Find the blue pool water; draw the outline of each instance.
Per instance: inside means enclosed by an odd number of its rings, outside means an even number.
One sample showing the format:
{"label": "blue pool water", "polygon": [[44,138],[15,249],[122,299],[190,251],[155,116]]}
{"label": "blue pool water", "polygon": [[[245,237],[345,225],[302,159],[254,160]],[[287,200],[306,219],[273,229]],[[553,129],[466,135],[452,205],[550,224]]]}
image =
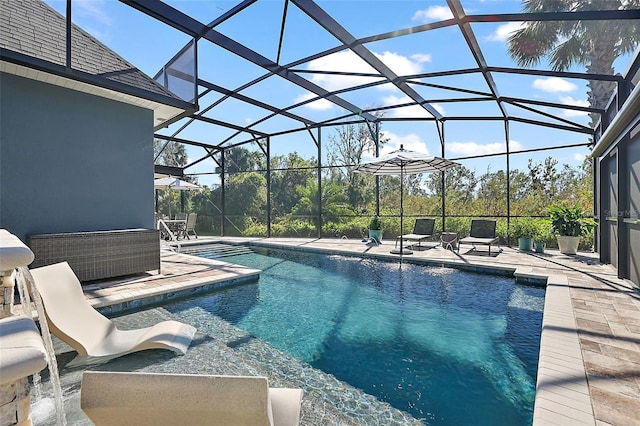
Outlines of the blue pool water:
{"label": "blue pool water", "polygon": [[[418,418],[431,425],[531,425],[544,296],[544,289],[520,285],[510,278],[472,273],[446,268],[394,263],[361,258],[276,250],[255,249],[256,253],[227,257],[223,260],[263,270],[259,282],[231,287],[194,299],[175,302],[165,308],[188,321],[198,317],[197,328],[206,327],[206,315],[216,315],[278,348]],[[191,249],[191,254],[214,258],[216,253],[206,248]]]}

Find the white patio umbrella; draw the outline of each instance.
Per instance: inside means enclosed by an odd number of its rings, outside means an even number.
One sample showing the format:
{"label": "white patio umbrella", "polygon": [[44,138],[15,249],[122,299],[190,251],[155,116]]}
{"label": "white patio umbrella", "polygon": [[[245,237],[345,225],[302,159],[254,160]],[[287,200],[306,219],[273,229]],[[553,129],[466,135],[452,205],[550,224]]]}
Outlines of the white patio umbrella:
{"label": "white patio umbrella", "polygon": [[412,250],[403,249],[403,180],[405,174],[415,174],[428,172],[443,171],[459,164],[445,159],[407,150],[406,151],[401,144],[400,149],[361,164],[355,167],[354,171],[360,173],[366,173],[376,175],[400,175],[401,182],[400,191],[400,250],[393,249],[391,253],[403,255],[404,254],[412,254]]}
{"label": "white patio umbrella", "polygon": [[181,190],[179,191],[188,190],[198,190],[202,189],[201,187],[192,183],[170,176],[160,178],[154,180],[154,189],[164,189]]}
{"label": "white patio umbrella", "polygon": [[[172,176],[167,176],[162,178],[154,179],[154,189],[166,189],[182,191],[199,190],[203,189],[199,186]],[[184,209],[184,199],[181,192],[181,209]],[[156,207],[158,203],[158,197],[156,191]]]}

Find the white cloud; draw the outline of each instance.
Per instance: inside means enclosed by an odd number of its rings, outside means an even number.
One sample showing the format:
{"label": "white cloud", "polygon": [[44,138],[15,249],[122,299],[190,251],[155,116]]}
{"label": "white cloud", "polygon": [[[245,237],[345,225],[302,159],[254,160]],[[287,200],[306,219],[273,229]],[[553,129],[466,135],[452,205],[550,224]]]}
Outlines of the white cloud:
{"label": "white cloud", "polygon": [[448,6],[444,6],[436,5],[423,10],[419,10],[414,13],[412,20],[421,22],[422,23],[426,23],[435,21],[439,21],[454,18]]}
{"label": "white cloud", "polygon": [[111,40],[112,25],[113,21],[109,14],[104,10],[106,6],[104,1],[92,0],[75,0],[72,5],[73,9],[74,22],[78,24],[87,32],[103,42],[107,42]]}
{"label": "white cloud", "polygon": [[411,60],[412,58],[415,62],[420,63],[431,62],[432,60],[432,56],[429,54],[423,54],[417,53],[419,54],[415,54],[411,55]]}
{"label": "white cloud", "polygon": [[576,85],[568,81],[561,78],[555,77],[551,77],[544,79],[538,79],[534,80],[533,84],[533,88],[548,92],[556,93],[557,92],[568,92],[573,91],[577,89]]}
{"label": "white cloud", "polygon": [[436,103],[432,103],[431,106],[435,108],[442,116],[446,115],[445,109],[441,105]]}
{"label": "white cloud", "polygon": [[89,0],[77,0],[73,2],[73,13],[77,13],[78,15],[86,17],[99,22],[101,25],[111,26],[112,20],[110,16],[102,9],[104,5],[103,1]]}
{"label": "white cloud", "polygon": [[[377,75],[380,74],[352,51],[342,51],[320,58],[316,59],[308,63],[306,69],[316,71],[333,71],[342,72],[365,73]],[[374,55],[387,65],[392,71],[398,75],[407,75],[418,74],[422,72],[422,63],[430,61],[430,56],[426,54],[414,54],[411,58],[392,52],[386,51],[381,54],[373,51]],[[379,77],[332,75],[327,74],[315,74],[311,79],[313,82],[329,91],[339,90],[345,88],[372,82],[380,79]]]}
{"label": "white cloud", "polygon": [[[321,99],[308,103],[303,106],[315,110],[319,110],[321,111],[331,109],[334,105],[332,102],[325,99]],[[317,97],[317,95],[310,93],[299,95],[299,96],[295,98],[294,103],[298,103],[306,101],[313,98]]]}
{"label": "white cloud", "polygon": [[[565,105],[571,105],[576,106],[587,107],[591,104],[586,100],[578,100],[574,99],[570,96],[560,97],[560,102]],[[587,116],[588,112],[583,111],[571,110],[563,110],[563,116],[568,117]]]}
{"label": "white cloud", "polygon": [[577,153],[576,152],[573,156],[575,161],[581,163],[583,162],[586,157],[586,155]]}
{"label": "white cloud", "polygon": [[[307,64],[306,69],[317,71],[331,71],[376,74],[380,74],[353,52],[346,50],[314,60]],[[408,57],[389,51],[381,53],[372,52],[395,73],[400,76],[418,74],[423,72],[422,64],[431,60],[431,56],[423,53],[414,54]],[[311,77],[312,82],[329,91],[333,91],[381,80],[381,77],[351,76],[324,74],[316,74]],[[333,104],[328,101],[319,101],[304,105],[310,108],[322,110],[331,108]],[[375,87],[380,90],[388,90],[394,87],[391,83]],[[300,102],[309,99],[312,95],[306,94],[297,97],[296,102]]]}
{"label": "white cloud", "polygon": [[590,103],[586,100],[575,99],[570,96],[564,96],[559,98],[562,104],[567,105],[586,107],[588,107]]}
{"label": "white cloud", "polygon": [[383,145],[381,152],[386,154],[387,153],[399,149],[401,145],[408,150],[429,155],[429,151],[425,142],[421,139],[419,135],[412,133],[402,136],[388,131],[383,133],[383,136],[389,139],[389,142]]}
{"label": "white cloud", "polygon": [[[307,70],[318,71],[322,70],[329,71],[366,73],[376,74],[376,71],[363,60],[351,51],[343,51],[310,61],[306,67]],[[329,91],[334,91],[361,84],[365,84],[377,80],[378,78],[359,76],[347,76],[323,74],[316,74],[311,77],[311,81]]]}
{"label": "white cloud", "polygon": [[[380,147],[380,155],[383,155],[399,149],[400,149],[401,144],[405,149],[429,155],[429,151],[425,142],[421,139],[419,135],[412,133],[405,135],[398,135],[392,132],[387,131],[383,131],[380,138],[389,139],[389,141]],[[364,158],[369,159],[374,157],[374,153],[366,153]]]}
{"label": "white cloud", "polygon": [[521,22],[510,22],[503,24],[499,25],[494,33],[486,38],[487,40],[492,41],[505,42],[510,35],[514,32],[526,27],[526,24]]}
{"label": "white cloud", "polygon": [[[463,156],[468,156],[483,155],[506,152],[506,146],[504,142],[499,142],[483,144],[480,144],[476,142],[446,142],[445,145],[447,151],[453,154],[457,154]],[[510,140],[510,151],[522,150],[522,144],[514,140]]]}
{"label": "white cloud", "polygon": [[[396,117],[431,118],[431,114],[427,112],[424,108],[418,105],[409,106],[387,110],[386,116],[392,118]],[[383,106],[390,106],[412,102],[411,98],[407,96],[400,97],[392,95],[383,98]],[[437,104],[431,104],[440,114],[445,115],[445,111],[444,108]]]}
{"label": "white cloud", "polygon": [[430,61],[430,56],[426,54],[415,54],[411,56],[411,59],[392,52],[386,51],[380,54],[374,52],[375,56],[383,62],[396,74],[400,76],[405,75],[410,75],[420,73],[422,69],[421,63],[428,62]]}

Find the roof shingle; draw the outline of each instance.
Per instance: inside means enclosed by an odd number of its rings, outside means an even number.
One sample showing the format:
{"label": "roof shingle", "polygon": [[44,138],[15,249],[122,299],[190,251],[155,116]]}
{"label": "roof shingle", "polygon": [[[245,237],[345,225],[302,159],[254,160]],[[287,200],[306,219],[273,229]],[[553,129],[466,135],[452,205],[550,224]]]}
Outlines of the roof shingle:
{"label": "roof shingle", "polygon": [[[1,19],[0,32],[0,47],[9,50],[59,65],[66,66],[66,18],[40,0],[0,0]],[[179,98],[73,23],[71,34],[72,41],[71,56],[71,67],[76,70],[153,93],[179,100]]]}

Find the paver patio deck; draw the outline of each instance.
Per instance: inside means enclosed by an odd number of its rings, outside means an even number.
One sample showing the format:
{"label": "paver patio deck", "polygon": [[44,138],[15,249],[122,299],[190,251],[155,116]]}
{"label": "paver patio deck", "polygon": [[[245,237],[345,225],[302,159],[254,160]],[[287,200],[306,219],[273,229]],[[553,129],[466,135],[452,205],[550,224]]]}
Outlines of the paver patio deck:
{"label": "paver patio deck", "polygon": [[[640,290],[628,281],[620,280],[610,266],[600,264],[596,254],[589,253],[567,256],[553,250],[540,254],[503,247],[501,253],[488,256],[486,251],[470,252],[467,246],[462,247],[460,253],[449,251],[432,243],[429,249],[415,251],[405,260],[475,269],[492,269],[514,274],[520,280],[548,280],[534,418],[534,424],[640,425]],[[246,268],[163,251],[161,274],[153,274],[84,286],[85,293],[95,306],[134,307],[140,298],[149,297],[157,303],[162,294],[223,282],[230,279],[255,279],[257,272]],[[384,242],[379,246],[365,244],[356,240],[334,239],[301,239],[209,237],[182,243],[182,245],[217,242],[291,248],[397,259],[397,255],[389,254],[394,242]]]}

